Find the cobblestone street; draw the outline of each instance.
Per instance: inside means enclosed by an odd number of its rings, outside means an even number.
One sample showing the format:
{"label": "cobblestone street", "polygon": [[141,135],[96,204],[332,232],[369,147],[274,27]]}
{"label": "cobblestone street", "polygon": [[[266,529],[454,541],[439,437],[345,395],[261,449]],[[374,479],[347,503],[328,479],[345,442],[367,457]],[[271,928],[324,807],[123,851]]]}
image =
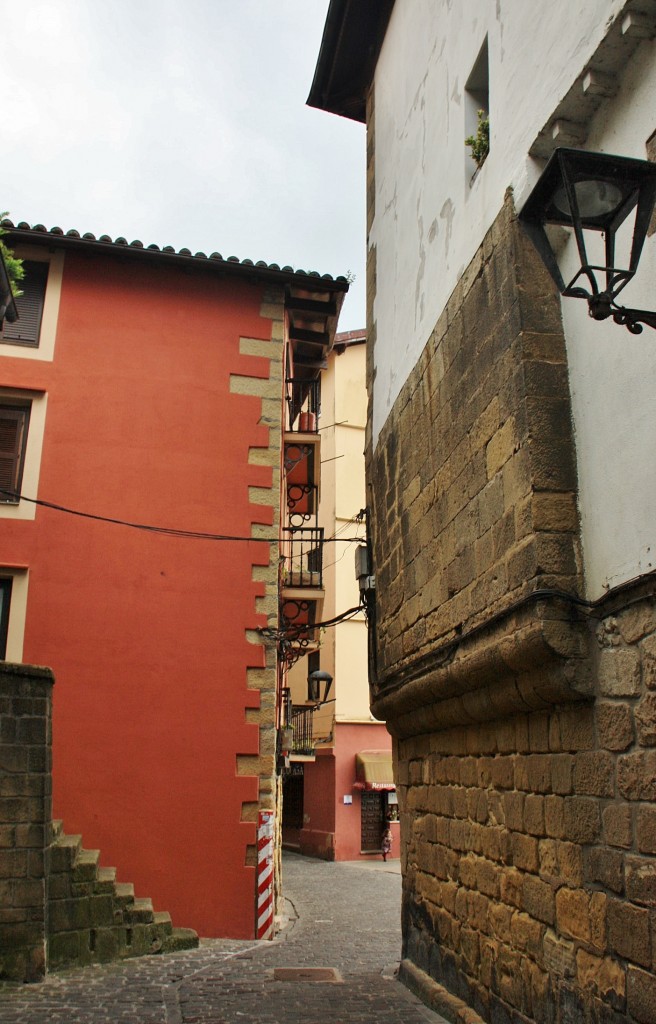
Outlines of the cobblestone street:
{"label": "cobblestone street", "polygon": [[[284,882],[289,924],[274,942],[214,940],[203,943],[198,950],[62,972],[34,986],[6,986],[0,989],[0,1021],[4,1024],[244,1024],[251,1021],[266,1024],[428,1024],[444,1024],[443,1019],[428,1010],[393,977],[400,957],[400,878],[398,862],[366,864],[335,864],[284,854]],[[309,980],[297,974],[311,968],[328,968],[335,972],[333,980]],[[296,976],[284,976],[288,968],[297,969]]]}

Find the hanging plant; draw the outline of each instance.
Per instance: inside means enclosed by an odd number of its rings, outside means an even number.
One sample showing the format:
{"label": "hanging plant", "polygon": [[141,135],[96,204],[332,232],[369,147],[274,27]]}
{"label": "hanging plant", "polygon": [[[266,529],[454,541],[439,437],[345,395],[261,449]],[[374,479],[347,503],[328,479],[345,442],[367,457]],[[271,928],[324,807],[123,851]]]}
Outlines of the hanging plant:
{"label": "hanging plant", "polygon": [[470,147],[471,151],[471,155],[478,168],[482,166],[489,152],[490,145],[489,140],[489,115],[484,109],[479,109],[477,113],[477,131],[465,139],[465,145]]}
{"label": "hanging plant", "polygon": [[23,260],[15,256],[13,250],[6,245],[1,237],[7,233],[6,229],[2,225],[2,221],[8,216],[7,212],[0,213],[0,251],[8,274],[9,280],[14,298],[22,296],[22,292],[18,283],[24,278],[25,272],[23,265]]}

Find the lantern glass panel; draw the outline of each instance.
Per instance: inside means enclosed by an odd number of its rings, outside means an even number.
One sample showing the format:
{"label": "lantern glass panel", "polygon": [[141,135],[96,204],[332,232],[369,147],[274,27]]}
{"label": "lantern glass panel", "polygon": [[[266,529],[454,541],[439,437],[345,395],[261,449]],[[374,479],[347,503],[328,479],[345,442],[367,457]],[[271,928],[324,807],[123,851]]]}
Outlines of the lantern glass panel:
{"label": "lantern glass panel", "polygon": [[[579,214],[584,221],[604,217],[618,209],[623,199],[622,190],[613,183],[594,179],[589,179],[574,183],[574,188]],[[566,188],[561,186],[555,193],[552,201],[557,210],[571,219],[571,210]]]}

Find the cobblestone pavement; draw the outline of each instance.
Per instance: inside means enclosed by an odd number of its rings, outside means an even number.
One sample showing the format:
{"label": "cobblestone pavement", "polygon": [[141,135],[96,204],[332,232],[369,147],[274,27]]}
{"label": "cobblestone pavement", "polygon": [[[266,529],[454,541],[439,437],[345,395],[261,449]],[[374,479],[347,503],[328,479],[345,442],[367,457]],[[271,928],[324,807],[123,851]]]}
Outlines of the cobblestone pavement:
{"label": "cobblestone pavement", "polygon": [[[48,977],[43,983],[27,986],[6,985],[0,988],[0,1023],[5,1024],[251,1024],[447,1024],[440,1016],[428,1010],[393,977],[400,955],[400,876],[397,862],[369,864],[335,864],[284,854],[284,883],[289,923],[274,942],[208,940],[197,950],[66,971]],[[283,968],[333,968],[336,981],[282,980],[274,975]]]}

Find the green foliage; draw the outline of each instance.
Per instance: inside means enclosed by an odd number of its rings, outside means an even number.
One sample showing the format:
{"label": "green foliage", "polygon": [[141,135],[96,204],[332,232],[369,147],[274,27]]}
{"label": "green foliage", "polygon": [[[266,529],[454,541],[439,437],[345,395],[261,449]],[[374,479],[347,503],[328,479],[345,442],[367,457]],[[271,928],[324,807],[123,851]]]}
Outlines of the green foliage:
{"label": "green foliage", "polygon": [[489,152],[490,145],[489,140],[489,116],[483,109],[479,109],[477,113],[477,131],[475,135],[471,135],[465,139],[465,144],[471,148],[471,155],[479,169],[482,166]]}
{"label": "green foliage", "polygon": [[15,256],[13,250],[8,247],[1,237],[7,233],[6,229],[2,227],[2,222],[8,215],[6,211],[0,214],[0,252],[4,260],[12,290],[13,297],[18,297],[23,294],[19,286],[19,282],[24,278],[25,272],[22,259]]}

